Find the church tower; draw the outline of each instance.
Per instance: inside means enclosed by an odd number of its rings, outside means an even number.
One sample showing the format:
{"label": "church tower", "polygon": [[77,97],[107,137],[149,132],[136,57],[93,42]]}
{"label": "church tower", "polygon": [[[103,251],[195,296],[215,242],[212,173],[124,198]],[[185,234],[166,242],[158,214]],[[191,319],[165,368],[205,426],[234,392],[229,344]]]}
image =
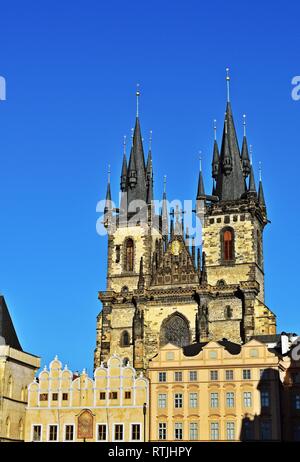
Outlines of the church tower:
{"label": "church tower", "polygon": [[257,191],[252,163],[249,155],[245,119],[242,146],[240,151],[229,94],[229,74],[227,74],[227,102],[221,146],[219,151],[215,128],[212,165],[213,186],[211,196],[205,193],[204,178],[200,167],[195,208],[198,224],[202,229],[202,244],[196,248],[195,241],[186,229],[183,217],[185,212],[178,207],[173,211],[167,202],[166,180],[159,214],[154,205],[154,195],[151,139],[147,161],[145,161],[139,114],[139,91],[137,91],[137,111],[130,155],[127,162],[125,144],[121,171],[119,208],[113,208],[109,178],[106,198],[104,223],[108,232],[108,258],[106,290],[98,294],[103,307],[97,319],[97,341],[95,353],[95,367],[106,361],[112,353],[116,353],[128,359],[137,370],[147,370],[149,360],[155,356],[159,348],[169,342],[179,346],[226,338],[232,342],[242,343],[258,335],[267,335],[276,333],[276,316],[265,306],[264,289],[263,233],[268,221],[261,176]]}

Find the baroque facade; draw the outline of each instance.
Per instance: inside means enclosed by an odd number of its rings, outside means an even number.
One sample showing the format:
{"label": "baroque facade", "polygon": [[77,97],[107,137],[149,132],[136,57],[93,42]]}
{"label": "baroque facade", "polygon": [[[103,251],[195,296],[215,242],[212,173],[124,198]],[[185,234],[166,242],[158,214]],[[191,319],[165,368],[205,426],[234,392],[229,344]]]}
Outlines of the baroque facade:
{"label": "baroque facade", "polygon": [[136,369],[147,371],[149,359],[157,354],[159,348],[170,342],[181,347],[196,342],[220,340],[224,337],[233,342],[242,344],[259,335],[271,335],[276,333],[276,317],[265,304],[264,281],[263,232],[268,222],[266,205],[261,177],[257,188],[250,158],[245,130],[240,150],[231,105],[228,99],[220,150],[216,137],[213,144],[212,169],[213,185],[211,194],[206,194],[203,176],[200,170],[195,205],[198,233],[202,233],[202,243],[197,247],[184,222],[184,210],[169,210],[165,188],[159,214],[154,206],[152,155],[151,146],[145,162],[139,114],[137,113],[129,160],[124,152],[121,172],[119,208],[113,207],[110,180],[107,189],[104,223],[108,233],[107,288],[99,293],[102,309],[97,319],[97,338],[94,359],[95,369],[114,352],[131,360]]}
{"label": "baroque facade", "polygon": [[49,370],[45,367],[30,385],[28,391],[28,406],[26,410],[25,442],[134,442],[148,441],[148,417],[149,400],[148,381],[141,373],[137,374],[133,367],[128,363],[124,364],[123,360],[118,355],[112,355],[108,361],[107,366],[101,365],[95,370],[93,379],[88,376],[85,370],[80,374],[73,374],[66,365],[64,368],[57,357],[50,363]]}

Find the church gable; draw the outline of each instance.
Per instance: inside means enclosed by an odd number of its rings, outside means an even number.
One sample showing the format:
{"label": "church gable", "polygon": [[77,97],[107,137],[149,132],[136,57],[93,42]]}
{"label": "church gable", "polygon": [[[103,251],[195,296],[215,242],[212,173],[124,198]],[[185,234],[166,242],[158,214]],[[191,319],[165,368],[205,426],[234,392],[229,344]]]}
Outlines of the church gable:
{"label": "church gable", "polygon": [[188,284],[199,284],[199,278],[190,254],[181,236],[178,236],[170,241],[165,252],[161,254],[161,255],[157,262],[153,272],[153,276],[151,284],[153,286],[162,286]]}

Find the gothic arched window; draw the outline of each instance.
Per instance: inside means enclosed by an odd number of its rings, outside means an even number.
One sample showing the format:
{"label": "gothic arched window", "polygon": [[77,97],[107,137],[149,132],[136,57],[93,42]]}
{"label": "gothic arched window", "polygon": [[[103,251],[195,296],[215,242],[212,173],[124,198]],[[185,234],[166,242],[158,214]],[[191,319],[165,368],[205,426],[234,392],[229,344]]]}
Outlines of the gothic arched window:
{"label": "gothic arched window", "polygon": [[262,267],[262,249],[261,236],[259,231],[257,231],[257,260],[258,266]]}
{"label": "gothic arched window", "polygon": [[190,335],[188,321],[184,317],[179,314],[175,313],[163,321],[160,332],[160,346],[166,345],[167,343],[171,343],[177,346],[182,347],[190,344]]}
{"label": "gothic arched window", "polygon": [[222,244],[222,260],[227,262],[235,260],[234,259],[234,233],[233,229],[229,228],[224,228],[226,229],[223,229],[221,234]]}
{"label": "gothic arched window", "polygon": [[120,341],[120,345],[123,347],[129,346],[130,344],[130,337],[128,331],[123,331],[121,335]]}
{"label": "gothic arched window", "polygon": [[132,239],[130,238],[126,240],[125,247],[125,271],[132,272],[134,268],[134,244]]}

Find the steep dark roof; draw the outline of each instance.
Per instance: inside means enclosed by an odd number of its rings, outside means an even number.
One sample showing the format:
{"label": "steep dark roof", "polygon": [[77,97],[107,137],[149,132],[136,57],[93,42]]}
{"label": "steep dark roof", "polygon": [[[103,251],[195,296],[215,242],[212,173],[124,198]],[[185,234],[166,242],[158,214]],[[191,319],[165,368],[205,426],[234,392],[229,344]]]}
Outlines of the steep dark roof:
{"label": "steep dark roof", "polygon": [[277,343],[280,339],[280,334],[266,334],[264,335],[257,335],[252,337],[252,339],[254,339],[263,343]]}
{"label": "steep dark roof", "polygon": [[4,342],[7,345],[11,346],[11,347],[20,351],[23,351],[17,336],[14,326],[7,307],[4,297],[0,295],[0,344]]}
{"label": "steep dark roof", "polygon": [[[188,357],[195,356],[200,353],[203,349],[209,342],[198,342],[200,343],[196,343],[183,347],[183,351],[184,355]],[[224,338],[222,340],[215,342],[217,343],[225,348],[230,354],[235,355],[239,354],[241,350],[241,345],[231,342]]]}
{"label": "steep dark roof", "polygon": [[238,142],[232,112],[231,105],[228,101],[226,109],[226,113],[224,127],[222,144],[220,156],[220,163],[218,173],[216,188],[216,193],[221,201],[226,201],[239,200],[245,192],[245,185]]}

